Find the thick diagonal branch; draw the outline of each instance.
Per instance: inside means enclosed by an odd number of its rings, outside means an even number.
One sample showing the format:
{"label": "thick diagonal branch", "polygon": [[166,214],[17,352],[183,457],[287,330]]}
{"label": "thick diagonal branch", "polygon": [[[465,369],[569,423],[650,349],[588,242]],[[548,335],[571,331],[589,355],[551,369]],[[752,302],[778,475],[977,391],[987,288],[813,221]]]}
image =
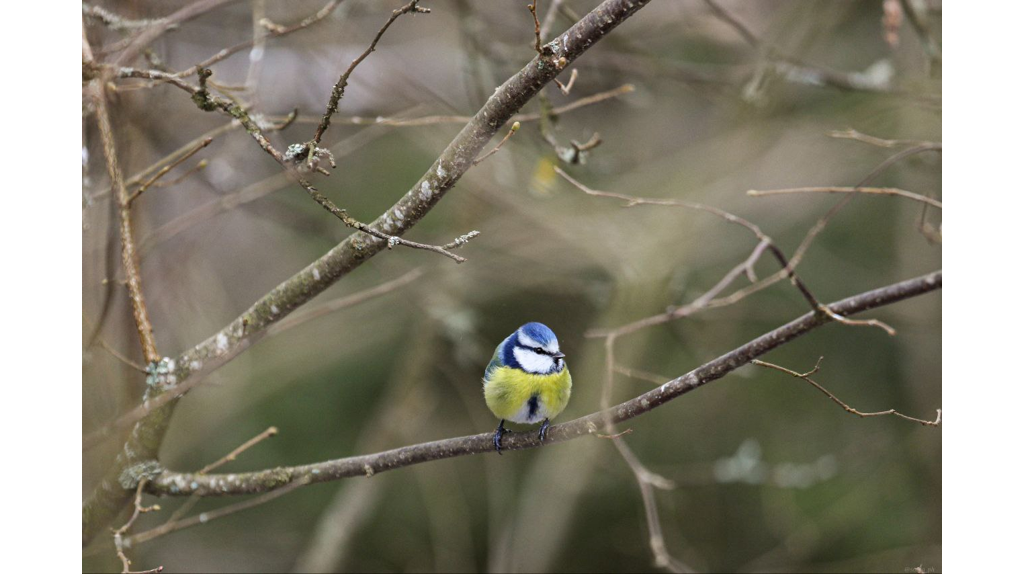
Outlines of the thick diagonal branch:
{"label": "thick diagonal branch", "polygon": [[[160,495],[189,495],[196,493],[206,496],[238,495],[266,492],[300,481],[323,482],[356,476],[371,476],[378,473],[428,461],[493,452],[492,432],[407,446],[374,454],[358,456],[293,467],[283,467],[254,472],[229,475],[206,475],[165,471],[150,482],[146,491]],[[600,411],[567,423],[552,426],[543,444],[533,432],[508,433],[503,440],[503,449],[508,450],[526,449],[568,440],[595,433],[609,421],[617,423],[642,415],[669,401],[718,379],[776,348],[829,322],[829,318],[820,313],[810,312],[648,392],[604,411]],[[936,272],[856,295],[831,304],[828,309],[839,315],[845,316],[890,304],[942,288],[942,271]]]}

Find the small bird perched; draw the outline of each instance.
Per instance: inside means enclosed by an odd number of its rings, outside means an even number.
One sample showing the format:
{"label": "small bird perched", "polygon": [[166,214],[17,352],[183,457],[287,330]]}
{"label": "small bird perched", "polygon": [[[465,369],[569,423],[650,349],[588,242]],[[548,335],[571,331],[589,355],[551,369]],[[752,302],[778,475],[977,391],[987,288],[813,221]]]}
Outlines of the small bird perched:
{"label": "small bird perched", "polygon": [[550,420],[563,411],[567,404],[571,393],[571,378],[554,332],[542,323],[531,322],[522,326],[499,344],[484,374],[483,383],[485,399],[488,407],[500,420],[493,439],[496,451],[501,455],[501,438],[506,431],[504,424],[506,420],[523,424],[542,422],[539,432],[539,440],[545,439]]}

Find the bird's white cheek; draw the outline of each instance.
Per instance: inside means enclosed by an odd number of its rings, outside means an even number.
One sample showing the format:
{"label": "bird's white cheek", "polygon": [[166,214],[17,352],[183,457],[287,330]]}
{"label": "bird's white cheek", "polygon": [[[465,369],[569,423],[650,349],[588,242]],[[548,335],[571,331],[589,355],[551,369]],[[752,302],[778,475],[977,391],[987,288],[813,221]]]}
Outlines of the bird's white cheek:
{"label": "bird's white cheek", "polygon": [[529,350],[516,347],[513,351],[516,359],[525,371],[532,373],[546,373],[552,370],[554,365],[554,361],[550,356],[538,354]]}

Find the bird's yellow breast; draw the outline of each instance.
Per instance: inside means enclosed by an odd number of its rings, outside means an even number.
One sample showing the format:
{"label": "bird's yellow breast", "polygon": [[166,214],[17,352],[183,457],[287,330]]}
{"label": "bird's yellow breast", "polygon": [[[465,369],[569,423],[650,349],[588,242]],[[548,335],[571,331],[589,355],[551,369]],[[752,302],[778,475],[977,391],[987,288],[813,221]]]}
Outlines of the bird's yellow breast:
{"label": "bird's yellow breast", "polygon": [[[523,423],[537,423],[546,418],[553,418],[563,411],[567,404],[571,393],[571,377],[566,366],[561,372],[552,374],[531,374],[519,369],[503,366],[490,369],[484,381],[484,392],[487,405],[498,418]],[[530,409],[530,400],[536,396],[535,409]],[[530,410],[535,410],[534,416],[530,416]]]}

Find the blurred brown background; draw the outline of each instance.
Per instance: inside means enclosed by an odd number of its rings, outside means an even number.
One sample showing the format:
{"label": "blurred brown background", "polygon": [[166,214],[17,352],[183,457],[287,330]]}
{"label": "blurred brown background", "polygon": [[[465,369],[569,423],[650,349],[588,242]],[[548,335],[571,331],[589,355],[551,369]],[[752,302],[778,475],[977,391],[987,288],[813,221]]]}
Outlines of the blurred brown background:
{"label": "blurred brown background", "polygon": [[[616,326],[694,300],[749,254],[755,242],[748,232],[700,211],[663,207],[622,208],[615,200],[588,197],[553,174],[554,154],[529,122],[499,152],[471,171],[406,238],[440,244],[474,228],[483,234],[461,250],[467,264],[403,247],[382,253],[312,303],[361,291],[419,269],[424,274],[389,293],[266,339],[221,370],[181,402],[162,450],[162,463],[175,470],[199,469],[272,424],[282,431],[223,470],[239,471],[343,457],[495,428],[479,388],[483,369],[498,342],[525,321],[544,321],[558,334],[576,385],[562,422],[598,410],[604,357],[601,341],[582,336],[590,328]],[[583,165],[562,167],[592,188],[649,197],[671,197],[714,205],[755,221],[789,253],[839,196],[747,197],[747,189],[854,184],[895,151],[827,135],[848,128],[883,138],[941,141],[941,77],[906,18],[887,42],[882,2],[721,2],[778,52],[865,82],[861,89],[839,89],[775,67],[772,50],[756,50],[701,1],[653,2],[574,63],[580,74],[570,96],[546,90],[555,107],[629,83],[636,91],[559,116],[556,135],[563,144],[599,133],[604,140]],[[898,571],[919,566],[941,570],[941,431],[888,416],[859,420],[796,378],[750,366],[628,423],[626,441],[650,469],[678,483],[675,490],[656,492],[666,546],[672,555],[695,569],[717,571]],[[584,438],[536,450],[432,462],[375,476],[306,487],[252,510],[157,539],[129,551],[139,569],[163,564],[167,572],[272,571],[313,568],[355,571],[655,571],[637,481],[609,441]],[[145,292],[161,352],[173,356],[216,332],[262,295],[351,233],[292,184],[241,129],[222,134],[167,180],[205,158],[209,165],[173,186],[149,190],[134,206]],[[417,126],[353,125],[343,117],[472,115],[494,88],[532,58],[533,24],[524,2],[422,2],[433,14],[401,17],[354,75],[326,140],[340,165],[317,187],[363,222],[371,220],[406,192],[460,128],[460,122]],[[930,418],[941,405],[941,297],[936,293],[871,312],[900,331],[895,339],[876,329],[829,325],[782,348],[765,359],[804,372],[825,356],[818,381],[855,408]],[[330,17],[306,30],[271,40],[253,64],[248,49],[214,66],[214,81],[250,88],[234,94],[265,115],[319,117],[338,75],[400,3],[346,0]],[[893,197],[856,197],[814,242],[798,272],[821,300],[830,301],[941,268],[941,250],[915,230],[920,204]],[[785,281],[732,305],[624,337],[616,348],[621,364],[675,377],[807,311],[799,293]],[[83,332],[88,341],[111,296],[100,339],[142,362],[125,292],[102,283],[120,271],[110,203],[100,193],[109,186],[94,122],[83,127]],[[131,175],[227,120],[199,111],[181,90],[121,80],[111,105],[124,172]],[[163,65],[178,71],[252,36],[254,13],[280,24],[299,22],[325,2],[233,2],[167,33],[151,47]],[[83,432],[90,432],[138,402],[143,378],[96,344],[83,351]],[[894,165],[874,183],[941,197],[941,156],[921,154]],[[160,17],[184,2],[117,1],[100,4],[128,18]],[[87,493],[119,447],[115,439],[85,453],[82,493]],[[120,566],[105,536],[82,559],[86,571],[116,571]],[[271,138],[281,147],[309,139],[315,126],[300,121]],[[649,389],[652,383],[620,376],[613,395],[618,402]],[[112,45],[125,35],[87,19],[93,46]],[[159,525],[181,501],[167,499],[134,530]],[[922,5],[935,34],[941,27],[941,5]],[[568,0],[564,5],[581,15],[598,3],[592,0]],[[756,268],[765,277],[778,269],[766,256]],[[201,501],[198,512],[236,501]],[[558,33],[571,23],[560,15],[551,30]]]}

